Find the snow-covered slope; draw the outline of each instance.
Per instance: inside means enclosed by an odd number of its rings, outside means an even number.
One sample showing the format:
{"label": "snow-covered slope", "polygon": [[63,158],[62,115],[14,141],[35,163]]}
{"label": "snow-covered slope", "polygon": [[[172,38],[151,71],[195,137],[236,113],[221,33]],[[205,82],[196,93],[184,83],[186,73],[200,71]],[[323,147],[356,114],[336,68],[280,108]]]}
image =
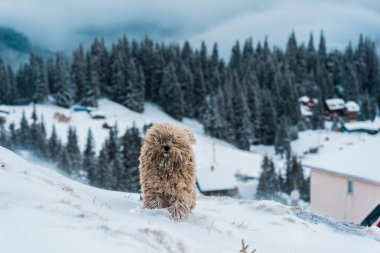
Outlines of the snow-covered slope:
{"label": "snow-covered slope", "polygon": [[110,252],[116,253],[121,252],[239,252],[242,238],[249,246],[249,253],[255,248],[259,252],[273,253],[284,252],[313,252],[376,253],[380,247],[380,230],[374,227],[365,229],[351,225],[336,222],[304,212],[298,208],[290,208],[274,202],[262,201],[245,201],[227,198],[198,197],[197,206],[186,222],[175,222],[170,219],[167,210],[143,210],[138,195],[102,190],[78,183],[66,178],[50,168],[45,168],[31,164],[9,151],[0,147],[0,238],[1,252],[24,253],[24,252],[55,253],[79,252],[83,253]]}
{"label": "snow-covered slope", "polygon": [[[198,179],[199,184],[204,191],[210,190],[229,189],[236,187],[238,183],[235,177],[236,171],[253,176],[258,176],[260,172],[261,155],[255,154],[237,149],[237,148],[223,141],[204,135],[202,126],[199,122],[189,119],[185,119],[180,123],[163,112],[155,105],[150,103],[146,103],[144,113],[136,113],[119,104],[113,102],[107,99],[99,99],[99,109],[106,114],[106,120],[97,120],[91,119],[90,115],[86,112],[76,112],[50,104],[36,105],[37,115],[43,115],[47,130],[49,136],[54,123],[58,133],[62,140],[66,142],[68,126],[73,126],[77,129],[80,148],[84,149],[87,136],[88,127],[92,129],[94,136],[97,150],[100,150],[101,146],[109,134],[108,130],[102,128],[104,121],[113,126],[117,121],[120,134],[123,134],[126,128],[130,127],[134,124],[141,129],[145,123],[170,122],[180,124],[194,131],[197,141],[194,147],[194,151],[196,156]],[[26,106],[6,106],[2,105],[0,109],[10,111],[10,115],[7,118],[7,123],[15,122],[17,125],[20,121],[23,110],[29,120],[33,109],[32,105]],[[55,120],[54,115],[57,112],[72,116],[69,123],[60,123]],[[215,163],[213,157],[213,145],[215,152]],[[213,165],[214,170],[210,169]]]}

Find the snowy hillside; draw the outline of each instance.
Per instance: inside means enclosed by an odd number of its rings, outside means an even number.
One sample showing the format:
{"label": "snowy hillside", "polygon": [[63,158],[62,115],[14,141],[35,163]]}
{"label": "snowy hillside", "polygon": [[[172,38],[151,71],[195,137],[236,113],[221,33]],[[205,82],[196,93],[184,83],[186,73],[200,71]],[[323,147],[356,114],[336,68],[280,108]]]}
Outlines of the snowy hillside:
{"label": "snowy hillside", "polygon": [[244,201],[227,198],[198,197],[197,206],[186,222],[175,222],[169,219],[167,210],[143,210],[138,196],[126,193],[102,190],[84,185],[66,178],[50,168],[40,167],[29,163],[8,150],[0,148],[0,243],[2,252],[22,253],[27,252],[83,252],[115,252],[239,252],[242,238],[249,246],[249,253],[255,248],[258,252],[276,253],[281,252],[347,252],[376,253],[380,246],[380,230],[374,227],[366,229],[348,224],[339,223],[304,212],[297,208],[286,207],[274,202],[262,201]]}
{"label": "snowy hillside", "polygon": [[[91,119],[90,115],[86,112],[77,112],[50,104],[41,105],[37,103],[36,108],[38,116],[43,115],[47,130],[47,134],[50,135],[53,123],[56,125],[58,135],[66,142],[68,126],[73,126],[77,129],[79,146],[84,149],[87,135],[88,128],[91,128],[94,134],[96,148],[98,152],[110,132],[106,129],[101,127],[106,121],[109,125],[113,125],[117,122],[120,134],[123,134],[127,127],[131,127],[134,124],[141,129],[145,123],[169,122],[180,124],[194,131],[197,141],[194,147],[196,157],[198,178],[199,183],[204,191],[210,190],[227,189],[234,188],[238,183],[235,177],[235,173],[238,172],[253,176],[258,176],[260,172],[261,155],[256,154],[240,150],[233,146],[223,141],[212,138],[204,134],[202,125],[196,121],[184,118],[183,122],[179,122],[162,112],[158,106],[150,103],[146,103],[144,113],[137,113],[128,109],[121,105],[106,99],[99,99],[99,109],[104,112],[106,116],[106,120],[97,120]],[[32,105],[26,106],[9,106],[1,105],[0,108],[11,113],[7,116],[7,124],[12,122],[19,124],[23,110],[29,120],[33,110]],[[60,123],[53,117],[56,112],[65,114],[71,117],[70,123]],[[213,157],[213,148],[215,151],[215,163]],[[213,165],[214,169],[210,169]]]}
{"label": "snowy hillside", "polygon": [[[106,120],[93,120],[87,112],[77,112],[50,104],[36,104],[37,116],[43,116],[49,136],[54,123],[61,140],[66,141],[67,131],[70,125],[77,129],[80,148],[84,149],[88,128],[92,129],[95,138],[96,150],[100,150],[102,145],[110,133],[101,126],[106,122],[110,125],[118,124],[119,133],[123,134],[126,128],[134,124],[141,129],[145,123],[170,122],[180,124],[194,131],[197,141],[194,147],[197,163],[198,181],[203,191],[225,189],[231,189],[238,186],[243,198],[252,199],[255,193],[256,182],[244,183],[238,182],[235,176],[236,172],[258,178],[263,155],[267,154],[274,157],[274,146],[251,146],[251,152],[241,150],[223,141],[205,135],[201,124],[195,120],[185,119],[180,123],[166,114],[157,106],[146,102],[144,113],[137,113],[107,99],[99,99],[99,109],[106,114]],[[338,156],[340,151],[357,144],[372,140],[372,143],[380,144],[380,137],[359,133],[339,133],[328,130],[309,131],[299,132],[299,139],[291,143],[292,151],[306,159],[316,159],[321,156],[332,153]],[[26,106],[9,106],[1,105],[0,109],[11,112],[7,116],[7,125],[12,122],[19,124],[23,110],[29,120],[33,109],[32,105]],[[60,123],[53,117],[56,112],[65,114],[71,117],[70,123]],[[380,117],[374,122],[359,123],[368,126],[380,125]],[[309,149],[318,147],[318,154],[308,154]],[[277,168],[283,168],[283,160],[276,159]],[[215,159],[213,154],[215,150]],[[327,124],[328,128],[332,127]]]}

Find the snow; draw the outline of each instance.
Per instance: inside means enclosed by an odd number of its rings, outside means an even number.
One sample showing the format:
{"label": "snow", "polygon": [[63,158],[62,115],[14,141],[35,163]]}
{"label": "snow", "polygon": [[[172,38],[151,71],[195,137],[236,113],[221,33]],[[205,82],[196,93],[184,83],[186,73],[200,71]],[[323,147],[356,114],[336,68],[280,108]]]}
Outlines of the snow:
{"label": "snow", "polygon": [[299,102],[306,103],[308,103],[310,100],[311,99],[307,96],[303,96],[299,98]]}
{"label": "snow", "polygon": [[[58,136],[66,143],[68,126],[71,126],[77,129],[79,146],[83,150],[85,146],[88,128],[91,128],[93,133],[97,151],[101,150],[101,146],[109,134],[108,130],[103,128],[104,123],[111,125],[117,124],[121,135],[128,128],[134,125],[141,129],[147,123],[169,122],[179,124],[188,128],[194,132],[197,142],[193,147],[196,156],[197,178],[199,184],[202,191],[209,191],[231,189],[237,187],[239,183],[235,177],[237,171],[243,174],[256,177],[259,176],[262,156],[254,153],[240,150],[228,143],[205,135],[203,130],[203,126],[197,121],[185,118],[183,122],[179,122],[166,114],[156,105],[151,103],[146,103],[144,113],[139,113],[132,111],[121,105],[106,99],[100,99],[98,109],[106,115],[108,119],[91,119],[91,117],[86,111],[74,111],[51,104],[36,105],[37,115],[43,115],[48,135],[51,134],[52,125],[55,124]],[[23,106],[9,106],[1,105],[0,109],[11,111],[7,118],[7,124],[12,122],[19,124],[23,110],[29,120],[33,110],[33,105]],[[53,115],[58,112],[67,115],[71,116],[69,123],[58,122]],[[214,149],[215,155],[212,154]]]}
{"label": "snow", "polygon": [[313,114],[313,113],[308,106],[304,105],[305,104],[300,104],[300,109],[302,117],[303,116],[312,116]]}
{"label": "snow", "polygon": [[377,153],[380,141],[380,136],[378,135],[375,137],[361,142],[341,150],[313,158],[306,159],[302,162],[306,166],[313,168],[325,170],[356,177],[379,183],[380,183],[380,171],[378,167],[380,163],[380,156],[376,154]]}
{"label": "snow", "polygon": [[52,169],[31,164],[9,151],[0,147],[0,243],[2,252],[22,253],[27,252],[54,253],[80,252],[85,253],[111,252],[115,253],[124,252],[198,252],[239,252],[242,238],[249,246],[249,252],[255,249],[259,252],[275,253],[280,252],[306,252],[315,253],[319,252],[372,253],[378,252],[380,245],[380,229],[375,227],[367,228],[339,222],[303,211],[297,207],[287,207],[271,201],[247,201],[225,198],[198,196],[197,205],[187,221],[181,222],[172,222],[166,209],[154,210],[143,209],[138,195],[120,192],[114,192],[91,187],[69,179]]}
{"label": "snow", "polygon": [[89,113],[92,118],[95,119],[104,119],[106,118],[106,114],[103,112],[99,110],[91,110]]}
{"label": "snow", "polygon": [[348,101],[347,103],[346,101],[345,107],[348,112],[359,112],[360,110],[360,106],[354,101]]}
{"label": "snow", "polygon": [[358,121],[346,123],[344,125],[347,130],[351,131],[353,130],[364,129],[376,131],[380,129],[380,118],[378,117],[373,121],[369,121],[371,120],[365,121]]}
{"label": "snow", "polygon": [[344,109],[345,107],[345,103],[343,99],[335,98],[331,99],[327,99],[325,100],[327,107],[328,105],[329,110],[337,110]]}

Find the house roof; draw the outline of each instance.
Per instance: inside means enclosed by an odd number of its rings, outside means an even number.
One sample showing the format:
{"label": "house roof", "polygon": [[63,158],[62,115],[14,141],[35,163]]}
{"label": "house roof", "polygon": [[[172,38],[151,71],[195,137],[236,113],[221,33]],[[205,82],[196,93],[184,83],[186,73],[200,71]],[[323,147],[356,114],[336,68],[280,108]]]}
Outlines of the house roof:
{"label": "house roof", "polygon": [[106,117],[105,113],[99,110],[93,110],[95,111],[90,111],[89,113],[92,118],[104,118]]}
{"label": "house roof", "polygon": [[325,102],[329,110],[340,110],[345,108],[345,103],[343,99],[335,98],[331,99],[326,99]]}
{"label": "house roof", "polygon": [[360,110],[360,106],[354,101],[348,101],[345,105],[346,110],[349,112],[359,112]]}
{"label": "house roof", "polygon": [[300,104],[300,109],[302,117],[303,116],[309,116],[313,115],[313,113],[309,107],[303,104]]}
{"label": "house roof", "polygon": [[303,96],[299,98],[299,102],[301,102],[306,103],[310,101],[310,98],[307,96]]}
{"label": "house roof", "polygon": [[380,155],[378,154],[380,142],[380,136],[378,135],[372,138],[360,141],[351,146],[345,148],[336,152],[304,159],[303,165],[307,167],[327,171],[358,178],[373,182],[379,185],[380,181]]}

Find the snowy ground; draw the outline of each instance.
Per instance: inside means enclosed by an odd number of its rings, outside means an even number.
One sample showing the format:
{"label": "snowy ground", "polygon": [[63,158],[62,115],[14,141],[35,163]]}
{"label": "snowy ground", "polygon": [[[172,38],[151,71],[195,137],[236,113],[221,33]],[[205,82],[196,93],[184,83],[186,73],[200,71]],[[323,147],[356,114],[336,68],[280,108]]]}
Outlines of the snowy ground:
{"label": "snowy ground", "polygon": [[292,208],[268,201],[246,201],[227,198],[198,197],[197,206],[186,222],[175,222],[170,219],[167,210],[148,210],[142,209],[138,196],[126,193],[101,190],[70,180],[50,168],[40,167],[27,162],[13,153],[0,147],[0,238],[1,252],[23,253],[28,252],[44,253],[91,252],[124,252],[236,252],[240,250],[242,238],[249,245],[248,253],[255,248],[257,252],[276,253],[294,252],[375,253],[380,251],[380,229],[374,227],[365,229],[354,225],[340,223],[304,212],[298,208]]}

